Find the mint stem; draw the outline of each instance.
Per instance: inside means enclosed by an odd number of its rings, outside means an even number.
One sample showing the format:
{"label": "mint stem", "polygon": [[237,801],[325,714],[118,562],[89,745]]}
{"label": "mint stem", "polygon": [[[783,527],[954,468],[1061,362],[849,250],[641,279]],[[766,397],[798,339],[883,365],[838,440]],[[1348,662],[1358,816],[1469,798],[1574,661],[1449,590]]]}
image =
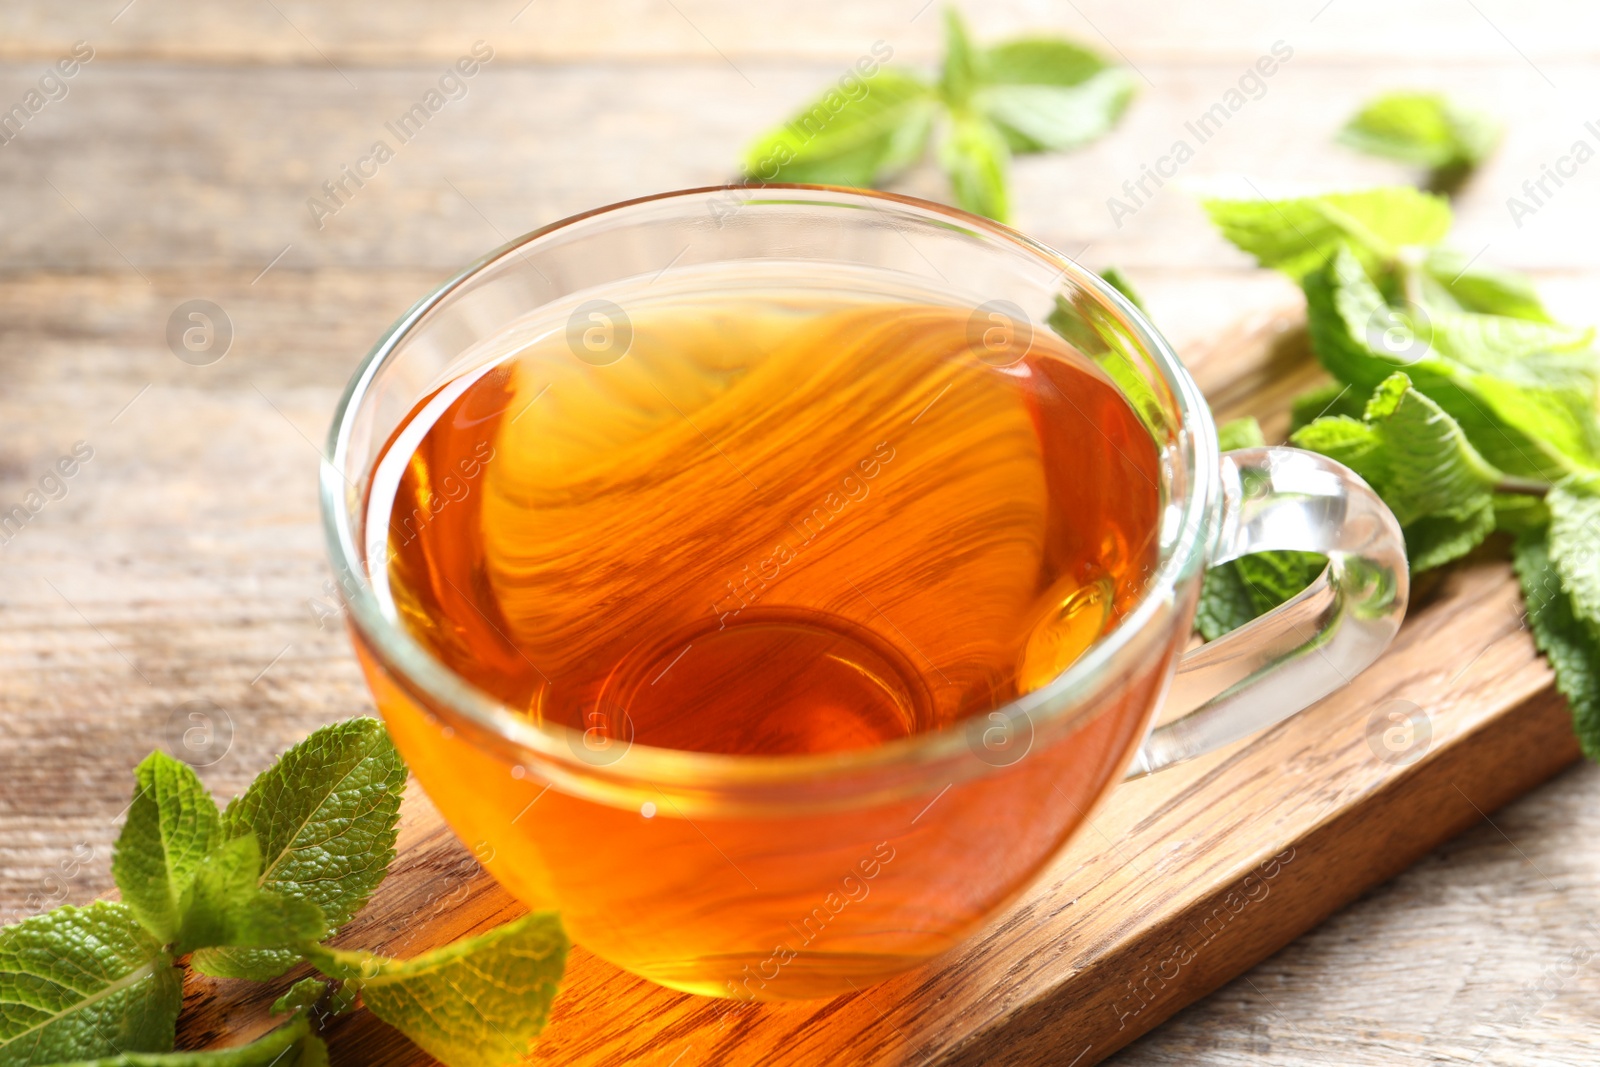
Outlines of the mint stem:
{"label": "mint stem", "polygon": [[1504,474],[1494,487],[1494,492],[1531,496],[1542,498],[1546,496],[1551,488],[1549,483]]}

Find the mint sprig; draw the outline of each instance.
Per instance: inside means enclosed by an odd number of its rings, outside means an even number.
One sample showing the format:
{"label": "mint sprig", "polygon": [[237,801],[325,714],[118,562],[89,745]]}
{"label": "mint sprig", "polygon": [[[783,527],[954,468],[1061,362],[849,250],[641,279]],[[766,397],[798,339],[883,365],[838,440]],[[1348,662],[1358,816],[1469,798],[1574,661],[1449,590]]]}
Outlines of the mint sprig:
{"label": "mint sprig", "polygon": [[[557,915],[542,912],[406,961],[326,946],[320,941],[364,904],[384,876],[394,853],[400,799],[408,773],[380,721],[363,718],[325,726],[291,749],[221,812],[192,769],[156,752],[137,767],[135,795],[114,851],[113,874],[126,902],[64,907],[0,930],[0,1067],[327,1067],[327,1051],[311,1022],[352,1009],[358,999],[450,1067],[497,1067],[520,1060],[545,1024],[564,969],[568,945]],[[292,1012],[289,1022],[246,1047],[200,1052],[171,1052],[182,995],[182,972],[173,962],[187,955],[195,968],[263,981],[308,958],[334,981],[302,977],[273,1006],[275,1013]]]}
{"label": "mint sprig", "polygon": [[[260,841],[262,861],[257,880],[260,889],[284,898],[309,902],[319,908],[329,928],[336,929],[364,904],[383,877],[393,857],[399,807],[407,770],[377,719],[357,718],[321,729],[294,747],[228,806],[221,819],[223,836],[234,838],[253,833]],[[248,948],[240,941],[198,953],[192,964],[200,971],[215,976],[266,980],[280,975],[301,958],[294,944],[320,935],[285,937],[277,947]]]}
{"label": "mint sprig", "polygon": [[[1279,200],[1210,200],[1204,206],[1225,236],[1264,265],[1288,273],[1305,291],[1311,347],[1335,381],[1295,401],[1290,443],[1337,458],[1362,475],[1386,501],[1402,524],[1413,572],[1441,566],[1478,547],[1496,530],[1516,533],[1515,566],[1527,599],[1527,621],[1573,711],[1575,732],[1589,757],[1600,759],[1600,359],[1593,330],[1556,323],[1526,278],[1482,264],[1444,246],[1452,216],[1446,200],[1408,187],[1388,187]],[[1378,101],[1348,127],[1343,139],[1438,169],[1475,164],[1494,142],[1488,127],[1435,99],[1404,97]],[[1197,626],[1209,640],[1297,592],[1292,581],[1273,582],[1256,556],[1217,568],[1207,574]],[[1241,577],[1252,567],[1269,578],[1248,586]]]}
{"label": "mint sprig", "polygon": [[935,158],[949,181],[958,206],[1005,222],[1010,216],[1009,173],[1014,155],[1072,149],[1099,138],[1113,127],[1133,95],[1132,76],[1082,44],[1050,37],[1028,37],[985,47],[974,44],[958,12],[946,10],[944,58],[937,77],[887,69],[864,57],[857,69],[778,127],[753,141],[744,156],[746,182],[795,182],[861,186],[880,185],[921,160],[933,141]]}

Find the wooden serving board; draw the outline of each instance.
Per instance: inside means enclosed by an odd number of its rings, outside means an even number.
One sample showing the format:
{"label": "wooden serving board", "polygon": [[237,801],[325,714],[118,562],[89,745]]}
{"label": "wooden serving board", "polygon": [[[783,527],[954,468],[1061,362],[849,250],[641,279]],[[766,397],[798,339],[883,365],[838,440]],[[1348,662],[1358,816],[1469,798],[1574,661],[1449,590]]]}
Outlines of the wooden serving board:
{"label": "wooden serving board", "polygon": [[[1190,764],[1117,788],[1079,838],[1021,901],[955,954],[898,979],[829,1002],[753,1005],[699,998],[655,987],[575,948],[564,987],[531,1062],[543,1064],[804,1064],[1092,1064],[1242,972],[1365,891],[1579,757],[1568,713],[1522,622],[1520,596],[1501,545],[1417,583],[1409,616],[1392,649],[1349,687],[1275,728]],[[414,784],[404,804],[399,859],[373,902],[340,940],[405,957],[506,920],[524,910],[473,864]],[[1263,417],[1269,438],[1282,437],[1289,398],[1319,378],[1306,350],[1299,310],[1287,309],[1242,324],[1190,359],[1220,419],[1247,412]],[[273,1026],[266,1008],[294,976],[267,987],[190,975],[179,1036],[181,1047],[237,1044]],[[432,1062],[386,1026],[362,1010],[332,1022],[327,1035],[337,1064],[411,1065]],[[1398,733],[1388,713],[1414,711],[1417,727]]]}

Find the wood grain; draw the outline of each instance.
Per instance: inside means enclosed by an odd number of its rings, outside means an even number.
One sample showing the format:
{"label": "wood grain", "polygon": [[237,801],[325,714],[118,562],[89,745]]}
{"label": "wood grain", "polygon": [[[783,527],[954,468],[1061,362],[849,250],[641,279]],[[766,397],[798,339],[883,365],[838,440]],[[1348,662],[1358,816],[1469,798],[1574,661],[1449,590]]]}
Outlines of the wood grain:
{"label": "wood grain", "polygon": [[[343,5],[119,1],[91,6],[17,2],[0,14],[0,103],[14,102],[75,39],[93,41],[98,56],[0,155],[0,503],[10,505],[77,439],[93,443],[97,458],[0,555],[0,917],[101,895],[133,763],[166,740],[173,709],[192,698],[215,701],[233,722],[232,746],[200,774],[224,798],[311,727],[371,708],[341,633],[311,611],[327,577],[316,525],[315,444],[354,361],[411,300],[503,237],[609,200],[725,178],[742,145],[881,37],[908,67],[934,62],[939,11],[916,2],[736,5],[723,0],[605,0],[573,5],[506,3]],[[1161,325],[1223,408],[1291,391],[1304,369],[1289,358],[1247,383],[1219,371],[1258,318],[1276,321],[1294,351],[1292,287],[1248,265],[1210,233],[1185,184],[1236,171],[1260,180],[1341,183],[1410,179],[1409,171],[1332,146],[1329,135],[1363,96],[1396,85],[1437,86],[1512,120],[1506,141],[1458,202],[1458,244],[1489,262],[1534,270],[1558,314],[1593,321],[1600,191],[1586,172],[1519,228],[1504,202],[1582,134],[1596,90],[1594,14],[1578,2],[1241,2],[1202,6],[1085,0],[1063,7],[1004,0],[967,10],[980,37],[1051,28],[1121,52],[1142,71],[1139,99],[1115,134],[1084,152],[1019,161],[1015,176],[1018,227],[1090,262],[1127,266]],[[1120,1065],[1384,1063],[1435,1055],[1466,1061],[1600,1063],[1593,1040],[1600,969],[1561,970],[1600,904],[1600,772],[1585,766],[1499,812],[1114,1057]],[[304,200],[474,38],[497,48],[489,70],[323,231],[313,227]],[[425,833],[426,809],[413,797],[407,811],[410,872],[387,889],[429,882],[430,892],[389,903],[368,944],[404,952],[459,930],[430,919],[429,894],[464,879],[474,895],[444,913],[467,929],[512,907],[449,837]],[[1279,36],[1297,56],[1190,166],[1119,228],[1104,205]],[[648,997],[579,960],[586,993],[618,994],[642,1063],[714,1063],[736,1033],[774,1027],[725,1014],[662,1017],[709,1033],[641,1028],[627,1015]],[[1523,638],[1476,614],[1470,641],[1424,643],[1441,679],[1466,672],[1437,697],[1445,715],[1490,680],[1511,691],[1493,648],[1526,648]],[[173,307],[195,296],[220,302],[238,326],[235,349],[211,368],[186,367],[169,354],[162,334]],[[1151,852],[1133,812],[1138,783],[1094,824],[1152,876],[1135,904],[1155,902],[1187,851]],[[338,1022],[333,1038],[342,1063],[403,1063],[403,1041],[363,1014]],[[194,987],[190,996],[235,998],[196,1016],[193,1039],[239,1040],[261,1003]],[[957,1006],[974,1026],[1006,1015],[928,977],[926,1015]],[[971,1058],[983,1049],[940,1045],[936,1024],[895,1014],[893,1040]],[[861,1035],[883,1020],[865,999],[832,1009]],[[1028,973],[1083,947],[1069,940],[1006,964]],[[1289,898],[1290,865],[1250,921]],[[1073,852],[1041,891],[1081,877]],[[1247,789],[1220,802],[1241,818],[1258,802]],[[940,180],[924,171],[906,188],[942,197]],[[1290,832],[1277,809],[1259,807],[1257,822]],[[1239,774],[1217,764],[1177,770],[1172,775]],[[1400,693],[1437,714],[1433,696]],[[1283,763],[1300,782],[1317,768]],[[1065,1043],[1046,1062],[1072,1061]]]}
{"label": "wood grain", "polygon": [[[1393,649],[1345,690],[1270,731],[1189,765],[1119,788],[1080,838],[1022,901],[969,944],[932,966],[833,1002],[762,1006],[710,1001],[659,989],[579,951],[533,1062],[620,1064],[695,1054],[705,1063],[1057,1063],[1063,1049],[1094,1063],[1242,971],[1363,892],[1577,758],[1567,712],[1520,622],[1518,592],[1506,564],[1484,555],[1450,571],[1420,596]],[[444,841],[435,812],[413,797],[403,861],[349,937],[355,945],[400,936],[419,948],[517,909],[484,883],[447,889],[438,872]],[[1304,346],[1291,314],[1278,312],[1218,340],[1226,356],[1196,352],[1195,363],[1218,396],[1254,397],[1253,410],[1272,412],[1271,397],[1254,384],[1306,366]],[[259,1013],[273,992],[192,978],[185,1034],[194,1039],[244,1036],[269,1024]],[[1428,736],[1396,763],[1380,740],[1389,722],[1373,712],[1405,700],[1426,716]],[[352,1048],[371,1050],[370,1021],[352,1020]],[[1466,668],[1459,667],[1462,642],[1481,648]],[[428,910],[446,892],[462,898],[451,908]]]}

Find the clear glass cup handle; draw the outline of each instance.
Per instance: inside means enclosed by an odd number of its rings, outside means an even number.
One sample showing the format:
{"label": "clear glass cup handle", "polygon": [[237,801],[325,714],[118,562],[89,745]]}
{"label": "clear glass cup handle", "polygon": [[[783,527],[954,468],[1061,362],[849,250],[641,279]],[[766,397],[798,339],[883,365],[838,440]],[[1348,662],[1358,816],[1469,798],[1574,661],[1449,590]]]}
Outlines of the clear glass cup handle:
{"label": "clear glass cup handle", "polygon": [[1403,535],[1391,511],[1356,473],[1325,456],[1287,447],[1263,447],[1222,454],[1223,502],[1211,565],[1266,550],[1304,550],[1328,555],[1330,564],[1308,589],[1275,610],[1182,656],[1167,702],[1193,710],[1152,730],[1127,775],[1136,778],[1199,755],[1280,722],[1351,681],[1389,645],[1404,616],[1410,587]]}

